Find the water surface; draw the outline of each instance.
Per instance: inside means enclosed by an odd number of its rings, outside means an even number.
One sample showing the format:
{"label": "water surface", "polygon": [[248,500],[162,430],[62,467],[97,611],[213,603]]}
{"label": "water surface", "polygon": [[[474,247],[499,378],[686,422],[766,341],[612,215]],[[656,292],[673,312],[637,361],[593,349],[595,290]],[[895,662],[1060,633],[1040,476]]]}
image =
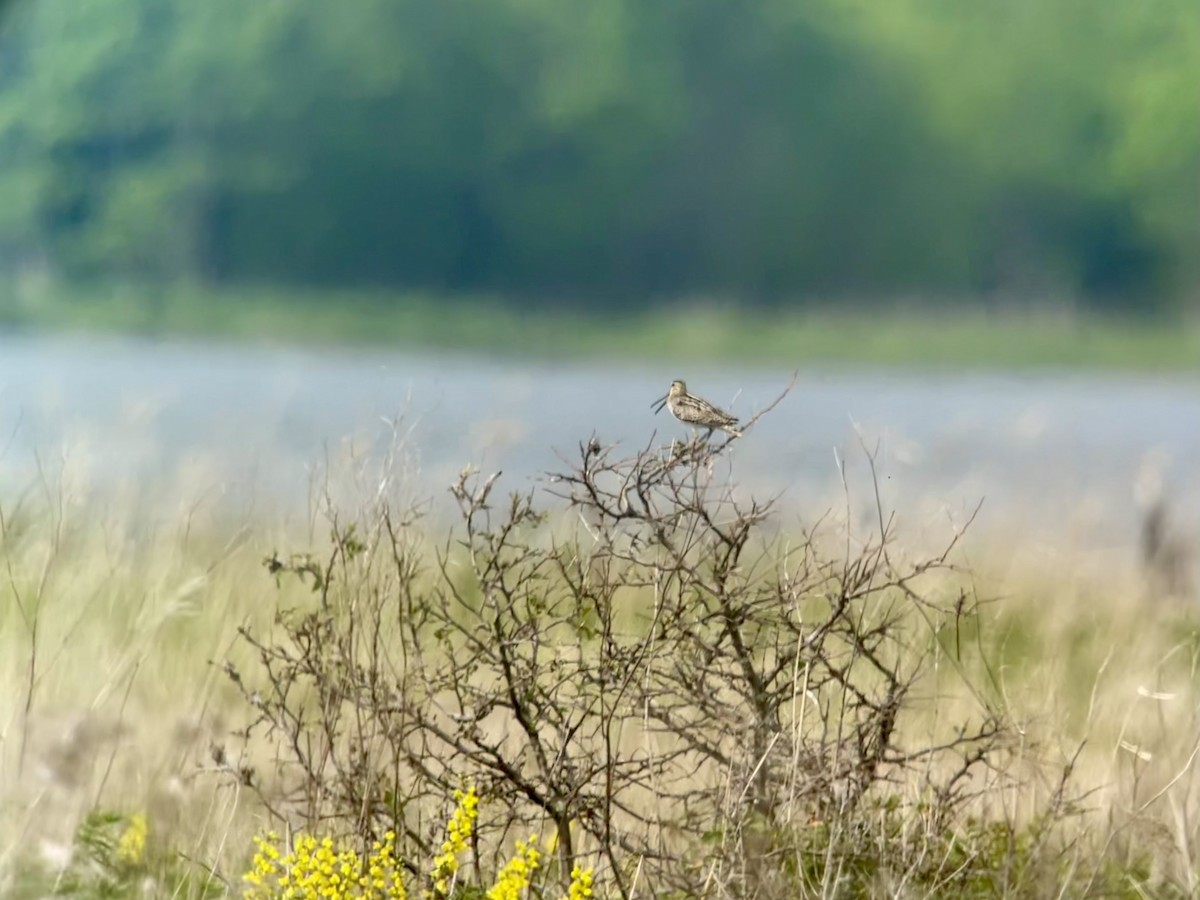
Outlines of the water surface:
{"label": "water surface", "polygon": [[[454,355],[273,348],[239,345],[6,335],[0,346],[0,501],[63,466],[80,490],[138,489],[146,514],[205,492],[259,515],[298,515],[307,508],[314,471],[353,452],[369,465],[383,456],[395,432],[403,435],[407,467],[426,495],[437,496],[464,465],[503,470],[509,486],[525,486],[593,433],[631,448],[688,435],[687,428],[649,408],[673,377],[685,377],[693,390],[745,418],[766,405],[787,384],[792,372],[697,366],[684,372],[659,366],[496,362]],[[917,531],[962,519],[983,499],[983,524],[1017,530],[1031,539],[1083,542],[1101,550],[1126,550],[1137,537],[1136,480],[1156,470],[1181,529],[1200,526],[1200,383],[1194,377],[1048,373],[1034,374],[835,372],[802,369],[795,390],[734,449],[737,479],[745,490],[781,492],[785,514],[803,523],[844,502],[839,460],[843,460],[854,500],[871,499],[862,443],[875,450],[884,501]]]}

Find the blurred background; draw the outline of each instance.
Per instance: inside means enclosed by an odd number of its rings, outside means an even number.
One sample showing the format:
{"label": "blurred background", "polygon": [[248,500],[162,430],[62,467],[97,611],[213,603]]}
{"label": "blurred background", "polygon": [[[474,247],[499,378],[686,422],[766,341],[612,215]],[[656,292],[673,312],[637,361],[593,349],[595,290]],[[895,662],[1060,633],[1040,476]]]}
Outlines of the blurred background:
{"label": "blurred background", "polygon": [[922,526],[963,520],[982,498],[987,528],[1101,554],[1144,554],[1148,530],[1168,528],[1194,547],[1200,516],[1200,19],[1192,0],[1105,4],[1077,0],[810,0],[601,0],[354,0],[9,0],[0,26],[0,487],[11,496],[56,465],[86,491],[131,491],[143,513],[207,493],[258,515],[305,506],[312,470],[339,453],[366,460],[401,442],[431,496],[465,463],[504,468],[520,486],[592,433],[634,447],[687,432],[648,407],[674,377],[745,418],[764,406],[799,368],[799,388],[734,451],[746,488],[781,491],[799,523],[843,501],[843,464],[857,493],[869,502],[864,447],[876,452],[886,500]]}

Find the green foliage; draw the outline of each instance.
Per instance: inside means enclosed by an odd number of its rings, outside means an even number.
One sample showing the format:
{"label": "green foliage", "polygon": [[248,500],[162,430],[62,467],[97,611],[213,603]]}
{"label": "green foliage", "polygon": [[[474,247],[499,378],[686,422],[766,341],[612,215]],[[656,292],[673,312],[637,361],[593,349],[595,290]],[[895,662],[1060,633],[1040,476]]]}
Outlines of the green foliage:
{"label": "green foliage", "polygon": [[1137,855],[1123,863],[1110,857],[1092,858],[1076,844],[1078,836],[1065,826],[1067,811],[1036,817],[1025,825],[968,817],[953,822],[936,822],[904,809],[892,800],[877,804],[871,826],[849,829],[816,820],[801,827],[784,828],[761,822],[741,840],[751,842],[774,879],[775,896],[829,896],[858,898],[912,895],[933,898],[1043,898],[1052,884],[1058,896],[1073,897],[1095,896],[1133,900],[1147,896],[1180,897],[1187,895],[1176,886],[1153,877],[1147,857]]}
{"label": "green foliage", "polygon": [[771,365],[880,366],[949,370],[1000,368],[1015,370],[1041,367],[1151,371],[1196,371],[1200,365],[1200,330],[1167,320],[1136,320],[1129,315],[1040,313],[1017,309],[958,311],[947,308],[871,310],[863,303],[847,310],[741,310],[729,305],[682,304],[616,315],[600,307],[532,312],[520,308],[518,299],[396,291],[165,288],[147,283],[83,287],[34,283],[22,289],[0,290],[0,325],[12,328],[45,328],[158,336],[200,336],[239,341],[366,345],[429,350],[446,348],[512,358],[637,360],[652,358],[661,362],[730,361],[745,366]]}
{"label": "green foliage", "polygon": [[1195,278],[1194,255],[1183,250],[1200,239],[1200,219],[1194,199],[1200,191],[1200,106],[1195,103],[1195,73],[1200,65],[1200,25],[1195,6],[1179,0],[1099,6],[1078,0],[1000,2],[984,0],[951,12],[935,0],[904,0],[892,5],[858,3],[858,19],[878,46],[903,65],[920,85],[929,123],[988,179],[999,265],[1018,253],[1042,253],[1047,267],[1057,266],[1065,283],[1102,295],[1148,287],[1159,277],[1182,283]]}
{"label": "green foliage", "polygon": [[193,868],[179,856],[163,854],[143,814],[125,815],[97,809],[89,814],[77,827],[65,864],[55,871],[45,866],[24,865],[7,895],[16,898],[58,896],[97,900],[151,896],[180,896],[201,899],[224,896],[224,886],[219,880]]}
{"label": "green foliage", "polygon": [[0,46],[0,262],[77,276],[482,289],[560,297],[625,297],[629,305],[657,292],[706,292],[775,302],[802,292],[1062,290],[1118,303],[1195,284],[1194,246],[1200,235],[1200,111],[1193,94],[1200,49],[1195,11],[1185,0],[1095,6],[1078,0],[950,5],[931,0],[731,3],[720,0],[648,4],[617,0],[580,8],[544,0],[363,0],[341,5],[314,0],[248,4],[234,0],[37,0],[10,11]]}

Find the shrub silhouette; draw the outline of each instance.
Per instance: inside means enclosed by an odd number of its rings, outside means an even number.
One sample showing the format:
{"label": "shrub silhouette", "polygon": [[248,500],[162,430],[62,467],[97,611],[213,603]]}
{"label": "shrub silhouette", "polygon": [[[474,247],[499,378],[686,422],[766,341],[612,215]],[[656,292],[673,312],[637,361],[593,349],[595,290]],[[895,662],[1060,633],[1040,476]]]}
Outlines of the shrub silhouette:
{"label": "shrub silhouette", "polygon": [[[724,896],[783,896],[851,881],[866,889],[884,879],[967,890],[996,857],[970,848],[997,845],[996,829],[966,818],[1004,769],[1008,743],[1003,713],[978,689],[976,711],[968,719],[932,732],[915,696],[923,678],[968,678],[957,658],[959,630],[976,625],[977,601],[970,593],[943,588],[957,536],[939,553],[908,561],[893,550],[893,524],[880,507],[866,537],[828,550],[817,529],[789,543],[770,527],[773,503],[741,498],[733,478],[732,441],[655,444],[625,456],[593,437],[539,487],[500,498],[499,477],[463,472],[452,487],[461,523],[433,549],[419,511],[380,503],[351,523],[333,518],[328,553],[267,560],[271,573],[303,578],[315,591],[311,608],[280,610],[277,639],[241,632],[261,663],[252,675],[226,668],[256,712],[236,761],[219,751],[225,768],[255,789],[278,819],[309,832],[357,835],[366,843],[394,831],[399,859],[431,859],[437,852],[445,798],[469,780],[483,797],[472,841],[475,883],[492,883],[514,838],[545,831],[543,869],[567,891],[576,867],[596,865],[596,883],[617,896],[696,895],[719,885]],[[1065,772],[1043,815],[1021,835],[1019,876],[1034,885],[1053,824],[1069,812]],[[271,748],[270,770],[251,766]]]}

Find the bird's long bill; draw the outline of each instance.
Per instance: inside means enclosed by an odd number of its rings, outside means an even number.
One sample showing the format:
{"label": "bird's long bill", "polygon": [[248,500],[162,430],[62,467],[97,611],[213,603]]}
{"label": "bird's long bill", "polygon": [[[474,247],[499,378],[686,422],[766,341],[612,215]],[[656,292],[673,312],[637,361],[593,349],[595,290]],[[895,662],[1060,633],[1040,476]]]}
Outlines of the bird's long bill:
{"label": "bird's long bill", "polygon": [[659,413],[665,405],[669,395],[664,395],[650,405],[654,408],[655,414]]}

